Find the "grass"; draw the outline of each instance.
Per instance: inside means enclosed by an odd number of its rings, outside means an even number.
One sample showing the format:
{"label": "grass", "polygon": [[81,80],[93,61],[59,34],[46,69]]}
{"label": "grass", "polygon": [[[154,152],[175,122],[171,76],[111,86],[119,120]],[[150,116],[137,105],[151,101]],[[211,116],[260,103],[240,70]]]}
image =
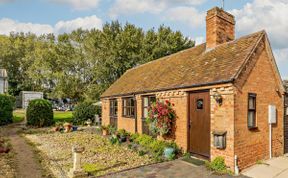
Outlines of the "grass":
{"label": "grass", "polygon": [[22,122],[24,120],[25,116],[25,110],[21,109],[21,111],[19,108],[17,111],[16,109],[13,113],[13,122],[15,123]]}
{"label": "grass", "polygon": [[70,111],[54,111],[54,121],[57,122],[72,122],[73,118],[72,112]]}
{"label": "grass", "polygon": [[[54,111],[54,121],[57,122],[72,122],[73,118],[72,111]],[[25,110],[23,109],[18,109],[13,112],[13,121],[14,123],[21,122],[24,120],[25,116]]]}

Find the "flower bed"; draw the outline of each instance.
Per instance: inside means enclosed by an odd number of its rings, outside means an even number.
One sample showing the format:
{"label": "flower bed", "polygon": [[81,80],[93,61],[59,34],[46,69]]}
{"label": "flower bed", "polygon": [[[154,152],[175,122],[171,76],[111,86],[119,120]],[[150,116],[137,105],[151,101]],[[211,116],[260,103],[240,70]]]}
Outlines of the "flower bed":
{"label": "flower bed", "polygon": [[61,177],[62,172],[67,175],[70,168],[72,168],[72,154],[71,150],[72,146],[76,144],[80,145],[85,146],[85,151],[83,155],[82,164],[84,169],[91,174],[97,176],[132,168],[153,163],[156,161],[147,155],[140,156],[138,153],[132,150],[127,147],[116,144],[112,145],[107,138],[106,138],[94,133],[91,133],[89,130],[85,131],[80,131],[68,133],[50,132],[46,132],[42,130],[38,133],[36,129],[35,131],[29,131],[33,134],[26,134],[25,137],[29,139],[45,156],[52,170],[56,177]]}

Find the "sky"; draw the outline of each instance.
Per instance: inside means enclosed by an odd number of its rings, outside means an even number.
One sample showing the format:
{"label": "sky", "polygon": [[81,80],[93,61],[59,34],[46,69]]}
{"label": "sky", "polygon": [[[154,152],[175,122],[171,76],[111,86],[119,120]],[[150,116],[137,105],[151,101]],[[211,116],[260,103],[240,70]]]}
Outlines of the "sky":
{"label": "sky", "polygon": [[[156,28],[163,24],[170,27],[174,30],[179,30],[186,36],[196,41],[197,44],[205,42],[205,21],[206,11],[215,6],[222,7],[222,0],[0,0],[0,34],[8,35],[11,31],[18,32],[32,32],[37,34],[50,33],[60,34],[66,32],[70,32],[75,29],[79,28],[88,29],[95,28],[100,29],[104,23],[113,20],[118,20],[123,24],[127,22],[132,23],[146,30],[154,27]],[[236,19],[236,37],[238,37],[265,29],[268,34],[278,66],[280,72],[283,79],[288,79],[288,0],[225,0],[224,9],[234,15]]]}

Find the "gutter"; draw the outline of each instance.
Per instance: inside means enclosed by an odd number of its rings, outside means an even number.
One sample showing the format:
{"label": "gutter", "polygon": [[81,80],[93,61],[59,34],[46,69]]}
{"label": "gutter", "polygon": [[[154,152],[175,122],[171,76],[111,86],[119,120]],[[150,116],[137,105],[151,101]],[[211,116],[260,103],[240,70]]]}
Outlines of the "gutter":
{"label": "gutter", "polygon": [[214,82],[210,82],[206,83],[198,84],[183,86],[174,87],[162,88],[153,90],[149,90],[143,91],[135,92],[120,94],[105,96],[99,98],[101,99],[115,97],[121,97],[134,95],[141,94],[157,92],[167,91],[172,90],[182,89],[191,88],[199,87],[213,85],[221,84],[234,83],[235,79],[234,78],[230,78],[232,79],[218,81]]}

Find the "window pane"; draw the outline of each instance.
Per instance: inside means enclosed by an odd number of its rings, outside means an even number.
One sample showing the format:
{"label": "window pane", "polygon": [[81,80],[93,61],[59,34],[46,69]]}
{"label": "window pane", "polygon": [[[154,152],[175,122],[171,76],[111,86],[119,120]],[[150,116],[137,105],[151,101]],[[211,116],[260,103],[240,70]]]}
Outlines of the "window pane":
{"label": "window pane", "polygon": [[134,99],[132,97],[130,100],[131,103],[130,106],[134,106]]}
{"label": "window pane", "polygon": [[249,97],[249,109],[255,109],[255,98],[253,97]]}
{"label": "window pane", "polygon": [[127,100],[125,98],[123,101],[123,107],[126,107],[127,105]]}
{"label": "window pane", "polygon": [[126,116],[127,114],[127,108],[125,106],[123,110],[123,115]]}
{"label": "window pane", "polygon": [[196,104],[197,109],[203,109],[203,99],[197,99]]}
{"label": "window pane", "polygon": [[256,126],[255,121],[255,112],[253,111],[249,111],[248,114],[248,127],[255,127]]}
{"label": "window pane", "polygon": [[150,97],[150,104],[156,102],[156,97]]}
{"label": "window pane", "polygon": [[148,117],[148,108],[144,108],[143,111],[144,112],[143,117],[146,118]]}
{"label": "window pane", "polygon": [[144,100],[143,105],[144,103],[144,107],[146,107],[150,104],[149,103],[148,97],[144,97],[143,100]]}

